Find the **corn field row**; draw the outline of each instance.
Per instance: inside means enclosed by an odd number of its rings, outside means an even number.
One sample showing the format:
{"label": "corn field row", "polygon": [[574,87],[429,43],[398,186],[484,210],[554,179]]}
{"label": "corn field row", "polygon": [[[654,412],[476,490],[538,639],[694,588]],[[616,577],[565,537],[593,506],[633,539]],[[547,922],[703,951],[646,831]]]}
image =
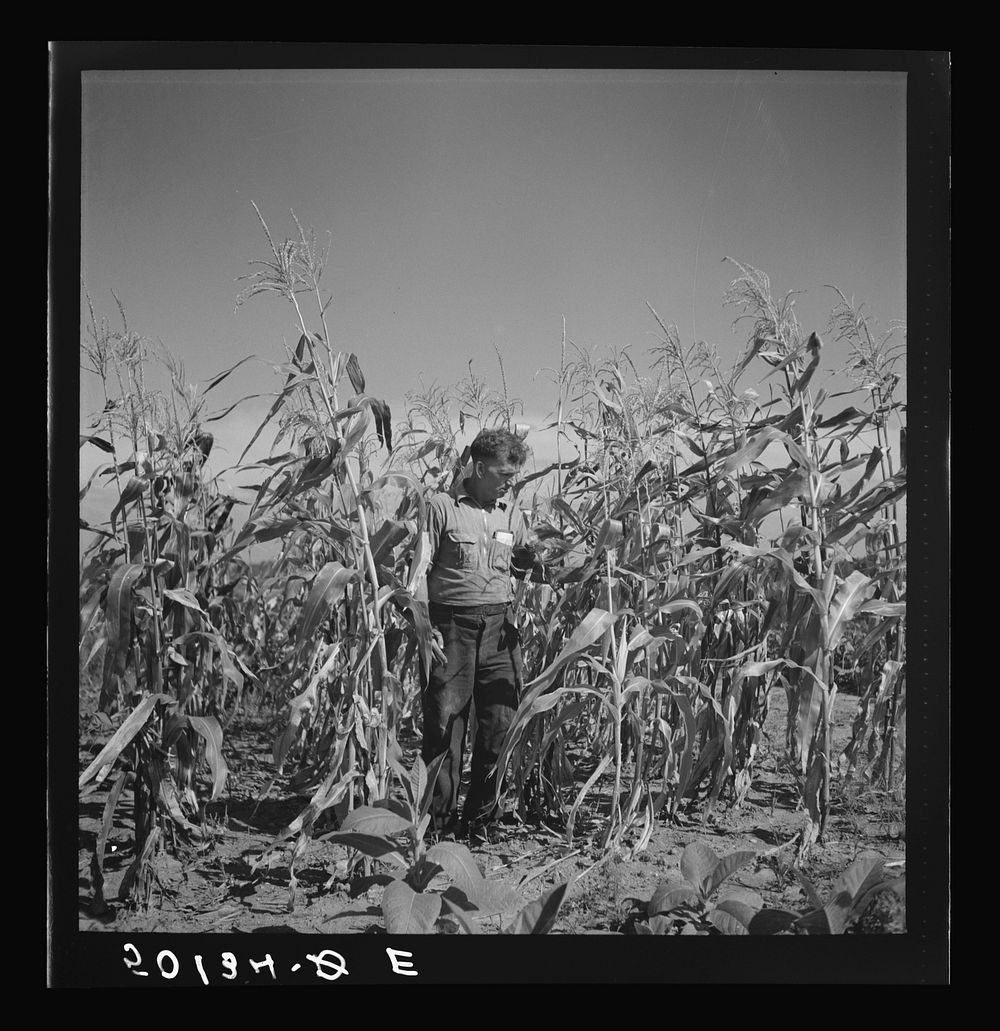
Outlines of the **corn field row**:
{"label": "corn field row", "polygon": [[[901,783],[905,742],[905,540],[897,514],[906,489],[904,404],[898,398],[901,326],[879,333],[864,309],[837,292],[824,336],[799,328],[790,294],[776,299],[763,272],[733,261],[734,280],[724,299],[746,331],[746,348],[732,369],[705,343],[688,344],[650,307],[650,324],[660,335],[642,375],[626,351],[598,360],[562,340],[553,380],[556,462],[526,474],[515,490],[550,582],[520,585],[515,602],[525,666],[525,689],[501,756],[511,803],[523,819],[545,819],[573,844],[585,799],[601,797],[600,847],[642,851],[657,821],[741,804],[753,781],[769,699],[775,687],[787,693],[789,717],[784,743],[805,813],[801,850],[823,840],[835,786],[853,777],[891,788]],[[85,365],[103,383],[105,403],[80,441],[107,454],[79,497],[97,482],[115,485],[117,501],[87,547],[81,564],[80,662],[100,680],[99,710],[113,736],[80,777],[81,791],[110,777],[115,800],[130,779],[137,859],[128,873],[137,892],[157,838],[207,835],[205,808],[226,792],[225,734],[247,707],[274,704],[273,772],[309,802],[273,844],[303,854],[320,814],[331,809],[339,826],[354,808],[384,804],[408,784],[400,739],[419,721],[419,686],[430,657],[430,624],[418,588],[426,568],[425,500],[460,477],[468,457],[458,443],[467,423],[516,427],[520,401],[471,375],[454,388],[410,395],[402,423],[370,388],[359,356],[331,349],[321,282],[326,254],[296,221],[294,238],[277,243],[261,217],[268,250],[246,276],[239,304],[266,293],[293,307],[299,340],[285,357],[271,408],[236,464],[255,495],[248,507],[222,492],[209,464],[213,444],[211,394],[237,367],[225,370],[197,391],[168,354],[169,394],[147,389],[150,348],[121,311],[113,324],[91,308]],[[834,697],[847,680],[859,697],[848,749],[833,755],[830,726]],[[250,448],[265,432],[275,437],[268,458],[246,462]],[[818,381],[836,371],[851,389],[827,392]],[[254,562],[262,544],[274,555]]]}

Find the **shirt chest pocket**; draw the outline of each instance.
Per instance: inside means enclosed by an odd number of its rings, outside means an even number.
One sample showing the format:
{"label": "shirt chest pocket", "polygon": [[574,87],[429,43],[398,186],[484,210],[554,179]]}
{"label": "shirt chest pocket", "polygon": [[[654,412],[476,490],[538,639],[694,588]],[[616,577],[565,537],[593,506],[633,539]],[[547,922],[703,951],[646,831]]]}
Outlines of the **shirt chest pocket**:
{"label": "shirt chest pocket", "polygon": [[512,546],[494,538],[489,541],[489,561],[491,569],[495,571],[509,576],[511,569],[511,562]]}
{"label": "shirt chest pocket", "polygon": [[479,567],[479,540],[475,535],[467,532],[448,531],[446,535],[447,547],[447,553],[445,559],[446,564],[454,569],[471,570]]}

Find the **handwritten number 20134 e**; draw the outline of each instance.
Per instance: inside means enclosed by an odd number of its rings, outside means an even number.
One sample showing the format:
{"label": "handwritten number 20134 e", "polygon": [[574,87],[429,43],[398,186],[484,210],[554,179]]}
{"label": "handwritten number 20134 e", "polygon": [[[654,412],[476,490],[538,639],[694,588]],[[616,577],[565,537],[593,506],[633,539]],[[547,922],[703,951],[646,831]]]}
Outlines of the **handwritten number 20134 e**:
{"label": "handwritten number 20134 e", "polygon": [[[312,964],[315,976],[326,981],[334,981],[349,974],[346,962],[340,954],[330,949],[325,949],[315,954],[306,954],[305,959]],[[164,980],[171,981],[177,977],[181,969],[181,962],[172,950],[165,949],[158,952],[155,958],[156,974]],[[412,953],[386,948],[386,953],[393,973],[405,976],[416,976],[417,972],[411,963]],[[230,982],[238,977],[239,961],[233,952],[221,952],[218,966],[210,973]],[[135,976],[144,977],[150,976],[151,971],[143,968],[143,958],[134,944],[126,943],[123,948],[124,954],[123,961],[127,969]],[[273,957],[268,953],[260,960],[247,960],[254,975],[258,975],[265,970],[272,980],[278,980]],[[210,975],[202,955],[196,953],[193,958],[194,966],[203,985],[210,985]],[[298,973],[303,968],[301,963],[293,963],[289,969],[292,974]]]}

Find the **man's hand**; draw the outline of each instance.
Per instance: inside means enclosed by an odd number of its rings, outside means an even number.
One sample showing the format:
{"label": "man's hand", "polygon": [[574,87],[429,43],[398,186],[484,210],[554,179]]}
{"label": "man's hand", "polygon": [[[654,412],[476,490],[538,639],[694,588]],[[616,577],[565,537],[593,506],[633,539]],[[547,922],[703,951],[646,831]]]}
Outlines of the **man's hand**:
{"label": "man's hand", "polygon": [[433,660],[439,663],[443,666],[447,666],[447,660],[444,649],[444,642],[442,634],[438,628],[434,627],[432,630],[432,652]]}
{"label": "man's hand", "polygon": [[512,548],[512,564],[514,568],[523,572],[530,571],[536,558],[535,548],[528,544],[523,544]]}

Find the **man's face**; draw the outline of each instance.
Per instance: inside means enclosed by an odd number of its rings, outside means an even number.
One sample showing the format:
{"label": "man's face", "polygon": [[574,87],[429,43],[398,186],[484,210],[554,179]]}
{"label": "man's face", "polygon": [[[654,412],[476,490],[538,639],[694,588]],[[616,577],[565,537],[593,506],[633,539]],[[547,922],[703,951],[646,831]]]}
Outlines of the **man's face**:
{"label": "man's face", "polygon": [[493,458],[479,461],[475,465],[476,481],[478,500],[482,502],[492,502],[506,494],[520,471],[520,467],[508,458]]}

